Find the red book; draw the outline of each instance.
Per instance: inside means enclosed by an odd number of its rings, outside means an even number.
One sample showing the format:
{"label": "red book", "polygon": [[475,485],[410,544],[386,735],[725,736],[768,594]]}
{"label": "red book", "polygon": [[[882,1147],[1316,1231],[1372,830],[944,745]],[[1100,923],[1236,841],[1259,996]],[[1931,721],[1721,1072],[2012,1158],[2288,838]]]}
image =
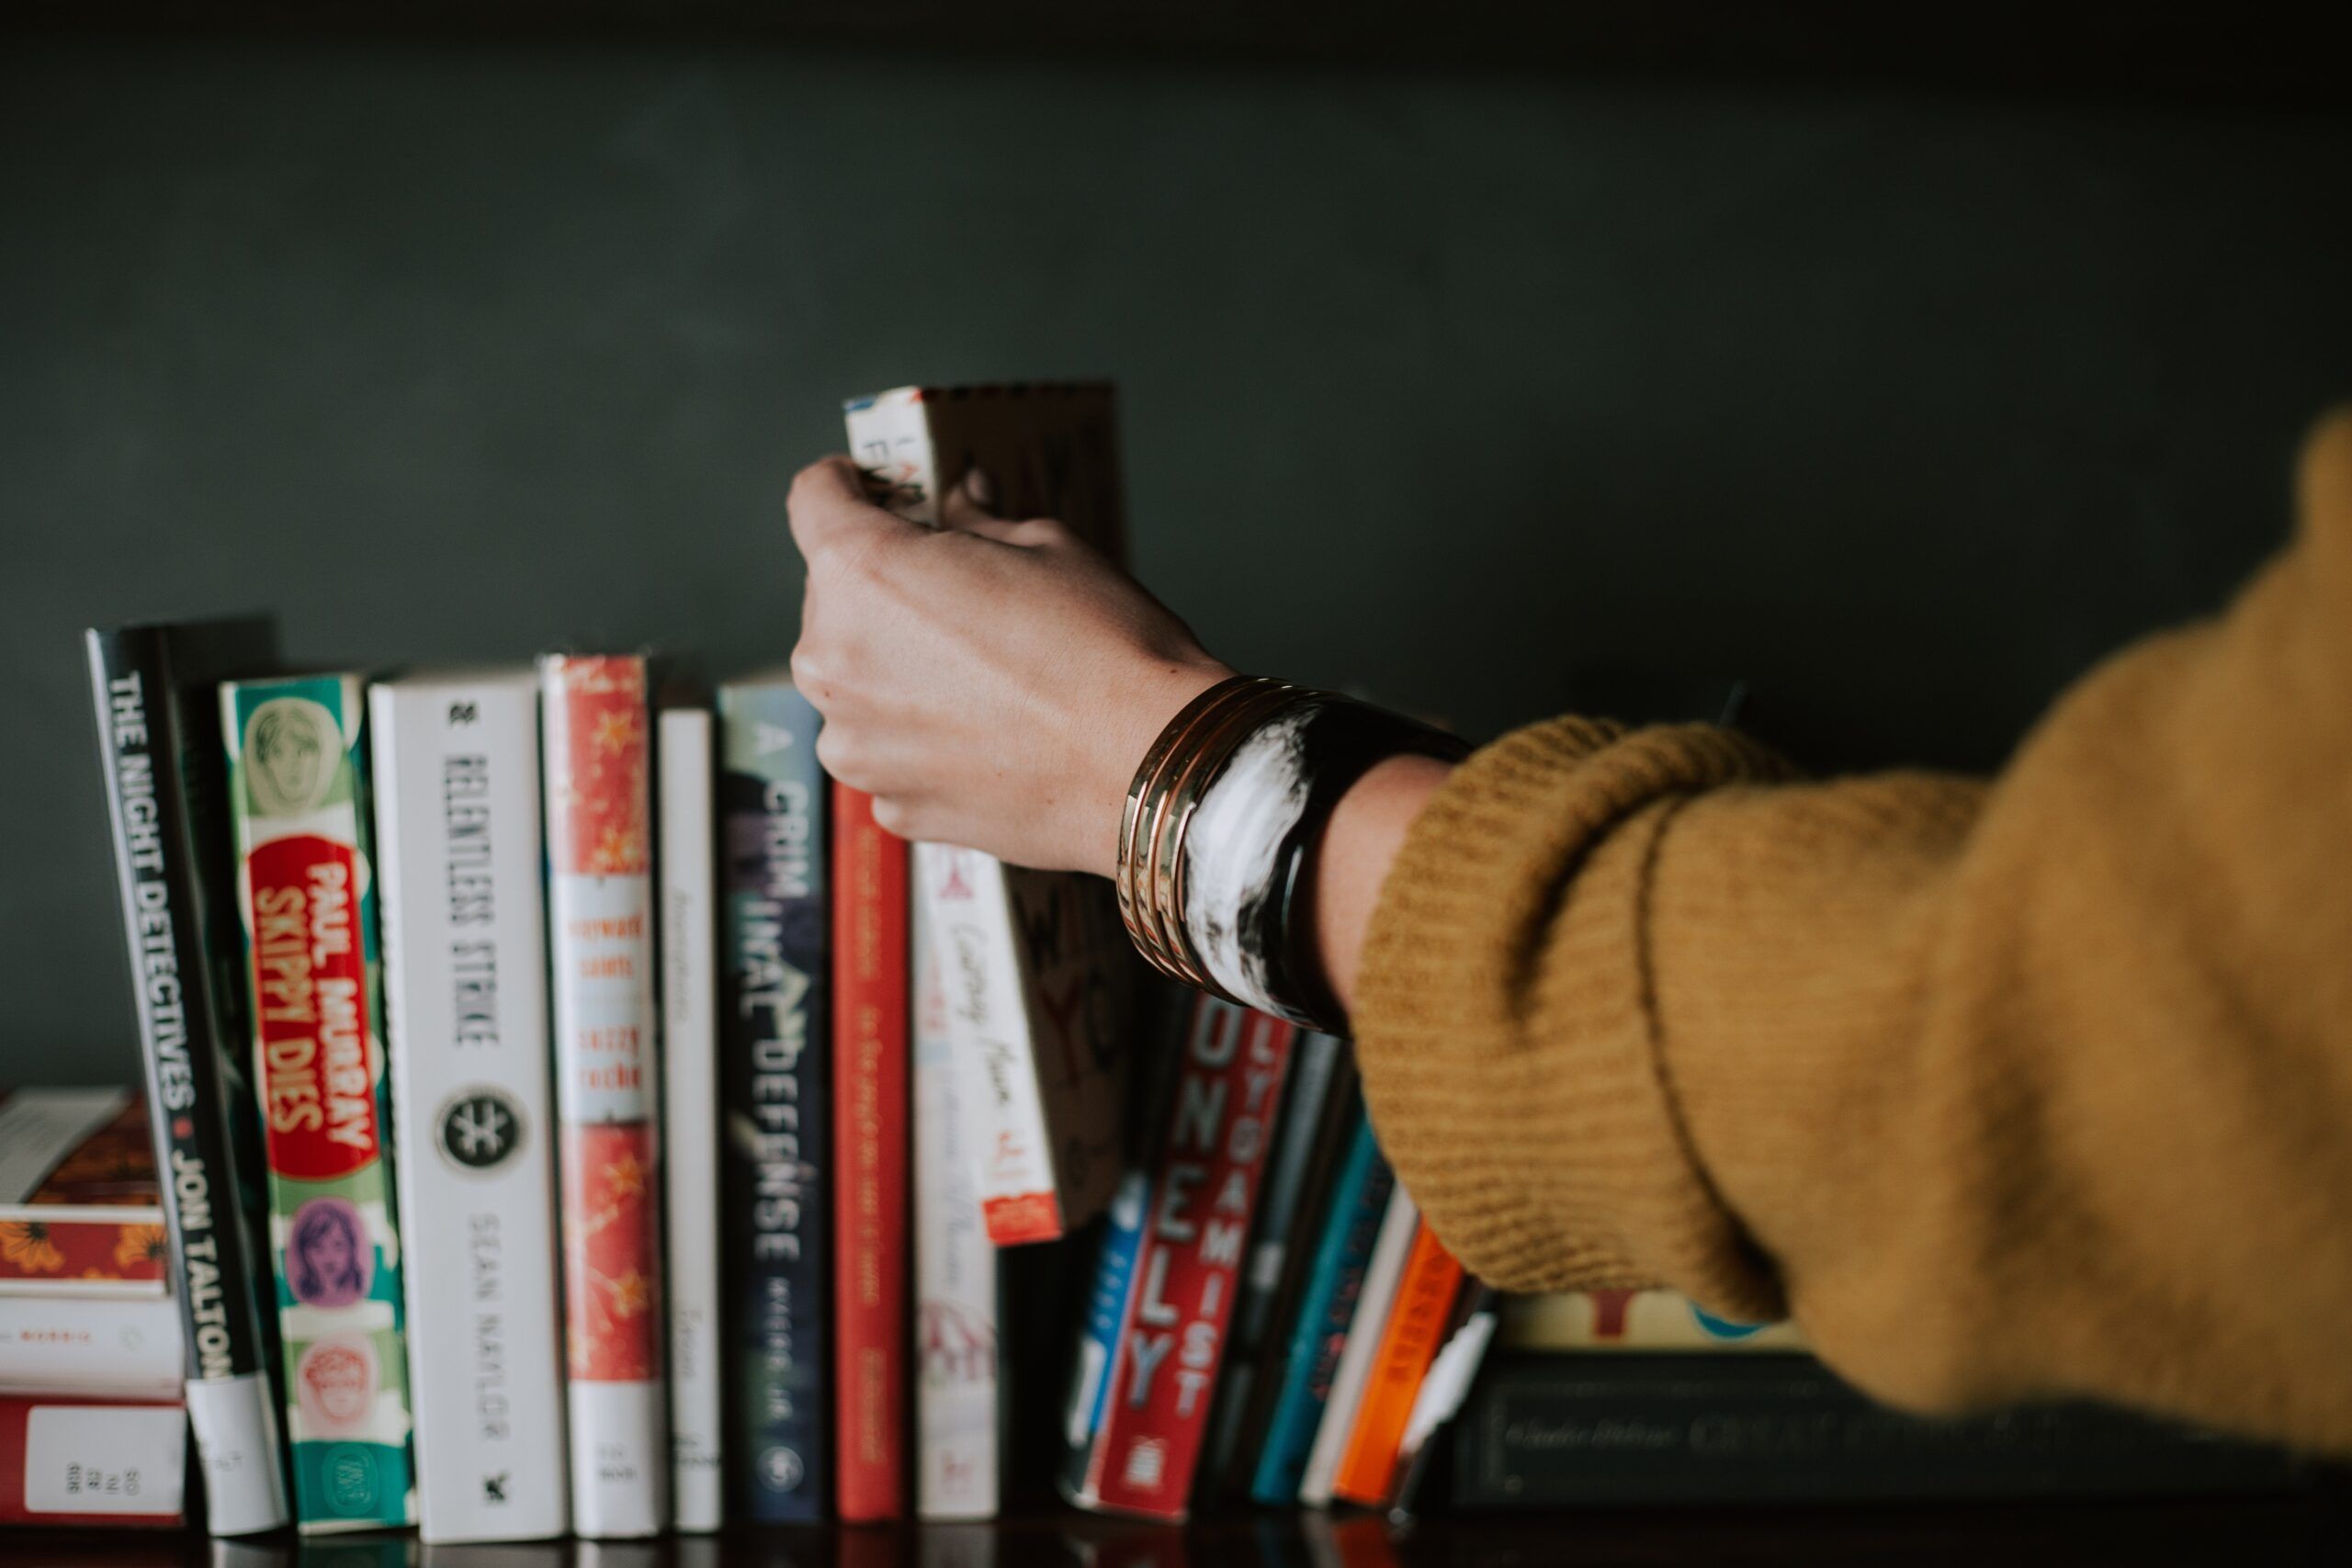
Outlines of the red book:
{"label": "red book", "polygon": [[1112,1369],[1102,1419],[1088,1452],[1084,1480],[1076,1499],[1084,1506],[1171,1521],[1184,1518],[1204,1433],[1295,1030],[1290,1024],[1216,998],[1200,998],[1187,1029],[1126,1311]]}
{"label": "red book", "polygon": [[149,1121],[141,1100],[130,1090],[116,1089],[0,1089],[0,1293],[161,1296],[164,1293],[165,1231]]}
{"label": "red book", "polygon": [[173,1528],[185,1523],[184,1490],[187,1458],[186,1413],[177,1402],[109,1402],[62,1396],[0,1395],[0,1525]]}
{"label": "red book", "polygon": [[552,1006],[572,1506],[574,1532],[585,1538],[651,1536],[666,1526],[671,1461],[662,1357],[655,1089],[656,1039],[647,661],[639,656],[548,656],[540,661]]}
{"label": "red book", "polygon": [[910,1047],[909,870],[907,845],[874,822],[871,796],[834,784],[834,1094],[837,1503],[841,1518],[849,1522],[899,1519],[907,1510],[905,1447],[908,1337]]}

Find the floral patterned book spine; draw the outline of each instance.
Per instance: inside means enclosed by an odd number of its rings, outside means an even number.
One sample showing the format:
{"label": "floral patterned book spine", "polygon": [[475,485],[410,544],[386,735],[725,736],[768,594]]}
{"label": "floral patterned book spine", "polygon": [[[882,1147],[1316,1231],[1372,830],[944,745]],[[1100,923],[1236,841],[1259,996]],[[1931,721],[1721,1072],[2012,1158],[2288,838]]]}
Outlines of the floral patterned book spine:
{"label": "floral patterned book spine", "polygon": [[563,1266],[573,1528],[583,1538],[655,1536],[667,1526],[671,1464],[662,1341],[655,1032],[657,1027],[647,660],[638,656],[551,656],[541,660],[549,929],[561,1194],[560,1218]]}
{"label": "floral patterned book spine", "polygon": [[247,964],[254,1077],[262,1113],[295,1512],[305,1534],[411,1525],[415,1520],[401,1262],[392,1170],[361,680],[344,674],[224,682],[220,692]]}
{"label": "floral patterned book spine", "polygon": [[164,1268],[168,1254],[162,1199],[145,1103],[133,1090],[112,1089],[0,1090],[0,1295],[45,1293],[162,1298],[165,1294]]}

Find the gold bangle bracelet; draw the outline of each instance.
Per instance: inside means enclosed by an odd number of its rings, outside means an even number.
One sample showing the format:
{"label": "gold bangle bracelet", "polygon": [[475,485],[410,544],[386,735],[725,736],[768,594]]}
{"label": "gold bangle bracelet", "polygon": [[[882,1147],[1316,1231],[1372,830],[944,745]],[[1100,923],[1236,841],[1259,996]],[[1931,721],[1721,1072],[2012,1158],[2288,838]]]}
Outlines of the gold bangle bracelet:
{"label": "gold bangle bracelet", "polygon": [[1176,933],[1171,945],[1183,954],[1205,984],[1208,971],[1193,945],[1185,918],[1188,880],[1183,849],[1197,809],[1239,749],[1275,717],[1310,694],[1302,688],[1280,682],[1248,703],[1230,708],[1214,732],[1203,737],[1183,779],[1171,793],[1157,828],[1153,852],[1147,863],[1151,873],[1151,912],[1163,929]]}
{"label": "gold bangle bracelet", "polygon": [[1158,950],[1175,961],[1183,978],[1210,989],[1209,977],[1181,919],[1171,918],[1177,869],[1167,857],[1170,825],[1180,816],[1186,818],[1239,742],[1283,703],[1294,689],[1277,681],[1250,690],[1203,721],[1168,760],[1145,806],[1149,818],[1144,852],[1137,858],[1136,922],[1150,934]]}
{"label": "gold bangle bracelet", "polygon": [[1139,882],[1146,869],[1141,862],[1141,838],[1150,828],[1154,793],[1170,761],[1200,728],[1218,711],[1253,691],[1273,683],[1266,678],[1236,675],[1200,693],[1164,727],[1136,772],[1124,806],[1114,881],[1123,922],[1139,951],[1161,971],[1183,977],[1172,956],[1163,951],[1156,934],[1143,925]]}

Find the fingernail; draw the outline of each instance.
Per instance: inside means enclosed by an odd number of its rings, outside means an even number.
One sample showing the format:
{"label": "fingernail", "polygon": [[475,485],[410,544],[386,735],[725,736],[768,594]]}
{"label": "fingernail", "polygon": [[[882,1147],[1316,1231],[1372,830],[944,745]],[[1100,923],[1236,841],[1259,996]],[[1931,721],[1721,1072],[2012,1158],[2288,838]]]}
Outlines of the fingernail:
{"label": "fingernail", "polygon": [[962,481],[962,486],[968,499],[980,507],[987,508],[993,504],[993,487],[983,468],[974,467],[967,471]]}

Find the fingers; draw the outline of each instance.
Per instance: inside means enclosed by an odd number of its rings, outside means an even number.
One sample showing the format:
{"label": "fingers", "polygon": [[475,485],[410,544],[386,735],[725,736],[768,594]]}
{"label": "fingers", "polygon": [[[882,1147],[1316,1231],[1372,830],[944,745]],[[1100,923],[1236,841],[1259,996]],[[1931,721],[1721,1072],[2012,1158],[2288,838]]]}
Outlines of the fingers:
{"label": "fingers", "polygon": [[786,502],[791,531],[804,556],[810,558],[848,546],[871,545],[917,533],[914,526],[866,500],[860,471],[846,456],[832,456],[808,466],[796,477]]}
{"label": "fingers", "polygon": [[938,515],[944,527],[1008,544],[1016,543],[1020,524],[1000,519],[989,508],[991,487],[984,471],[976,468],[967,471],[961,481],[942,495]]}

